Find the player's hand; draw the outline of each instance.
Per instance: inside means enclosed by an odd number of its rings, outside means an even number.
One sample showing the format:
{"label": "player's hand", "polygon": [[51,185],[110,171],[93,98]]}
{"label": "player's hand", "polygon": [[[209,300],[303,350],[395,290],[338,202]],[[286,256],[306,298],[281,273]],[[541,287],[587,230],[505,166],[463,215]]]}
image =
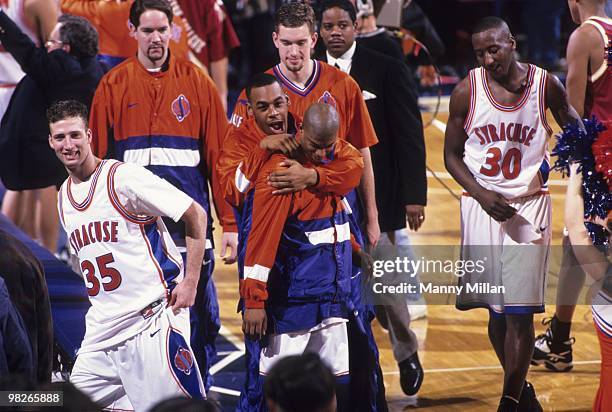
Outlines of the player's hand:
{"label": "player's hand", "polygon": [[194,305],[196,296],[197,286],[197,282],[193,282],[186,279],[183,279],[173,290],[168,301],[167,306],[171,307],[175,315],[178,313],[180,309],[184,308],[188,308]]}
{"label": "player's hand", "polygon": [[318,179],[318,175],[315,169],[307,168],[303,166],[298,162],[292,159],[288,159],[278,164],[280,168],[271,173],[268,178],[269,184],[274,188],[279,190],[274,190],[272,194],[279,195],[296,192],[304,189],[308,187],[316,185]]}
{"label": "player's hand", "polygon": [[407,221],[410,229],[416,232],[421,226],[425,220],[425,214],[424,212],[425,208],[423,205],[419,205],[415,204],[411,205],[410,204],[405,206],[406,213],[407,217]]}
{"label": "player's hand", "polygon": [[508,204],[508,200],[501,195],[493,191],[482,189],[482,191],[475,196],[475,198],[486,212],[488,214],[494,219],[500,222],[504,222],[512,217],[516,214],[517,210]]}
{"label": "player's hand", "polygon": [[379,224],[377,216],[372,218],[368,217],[366,224],[366,234],[368,241],[369,250],[373,249],[377,244],[379,240],[381,233]]}
{"label": "player's hand", "polygon": [[420,80],[420,85],[423,87],[430,87],[436,85],[436,73],[434,65],[421,65],[417,67],[417,74]]}
{"label": "player's hand", "polygon": [[372,256],[361,249],[357,250],[358,251],[353,251],[353,255],[352,257],[353,263],[360,267],[361,267],[362,271],[368,279],[372,279],[374,260]]}
{"label": "player's hand", "polygon": [[[220,256],[227,265],[235,263],[237,259],[238,233],[236,232],[223,232],[222,236],[221,247],[221,251]],[[229,253],[226,257],[226,253],[229,248]]]}
{"label": "player's hand", "polygon": [[265,309],[244,309],[242,330],[245,335],[248,339],[255,340],[260,340],[265,335],[267,328],[267,317]]}
{"label": "player's hand", "polygon": [[260,141],[260,148],[273,152],[280,152],[288,156],[292,156],[298,151],[299,145],[295,139],[291,134],[280,134],[276,135],[269,135]]}

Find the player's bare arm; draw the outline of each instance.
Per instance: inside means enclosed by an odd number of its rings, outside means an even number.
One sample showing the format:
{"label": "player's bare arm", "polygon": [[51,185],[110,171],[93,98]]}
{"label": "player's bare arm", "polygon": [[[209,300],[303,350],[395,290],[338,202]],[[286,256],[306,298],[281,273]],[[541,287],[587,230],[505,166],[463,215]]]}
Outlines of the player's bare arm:
{"label": "player's bare arm", "polygon": [[380,237],[381,232],[378,220],[378,211],[375,198],[375,184],[370,151],[369,147],[360,149],[364,163],[364,167],[359,189],[359,193],[364,202],[364,205],[366,217],[366,234],[370,247],[375,247]]}
{"label": "player's bare arm", "polygon": [[42,40],[46,41],[56,24],[58,15],[58,8],[54,0],[26,0],[24,3],[25,18],[32,27],[36,27],[37,34],[41,36]]}
{"label": "player's bare arm", "polygon": [[195,302],[197,287],[200,275],[200,271],[204,257],[207,223],[207,214],[199,204],[194,201],[186,211],[181,218],[185,225],[186,242],[187,254],[185,272],[183,280],[177,285],[173,291],[168,304],[176,313],[179,309],[191,307]]}
{"label": "player's bare arm", "polygon": [[570,103],[565,89],[558,78],[554,75],[548,74],[546,86],[546,104],[550,109],[557,123],[561,126],[578,123],[582,129],[583,125],[579,115]]}
{"label": "player's bare arm", "polygon": [[[602,40],[601,35],[593,25],[586,24],[575,30],[570,36],[567,47],[567,53],[568,71],[566,83],[568,97],[571,105],[576,110],[580,117],[584,117],[584,108],[586,91],[589,72],[589,67],[601,67],[604,54],[600,53]],[[595,51],[599,52],[595,55]]]}
{"label": "player's bare arm", "polygon": [[445,134],[444,159],[446,168],[453,177],[471,196],[475,198],[487,213],[496,220],[502,222],[514,216],[516,209],[512,208],[504,197],[497,193],[486,189],[479,185],[463,161],[465,143],[468,137],[463,127],[469,106],[469,78],[461,81],[452,93],[450,103],[450,115]]}

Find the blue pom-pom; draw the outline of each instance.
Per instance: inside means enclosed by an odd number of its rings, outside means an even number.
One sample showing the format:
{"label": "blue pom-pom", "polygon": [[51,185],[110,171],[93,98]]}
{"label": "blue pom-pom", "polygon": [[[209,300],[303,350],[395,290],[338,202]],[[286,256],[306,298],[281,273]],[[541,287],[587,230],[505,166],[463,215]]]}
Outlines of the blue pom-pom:
{"label": "blue pom-pom", "polygon": [[585,225],[593,243],[596,248],[605,255],[608,255],[610,243],[609,234],[607,230],[602,226],[594,223],[588,222],[584,222]]}
{"label": "blue pom-pom", "polygon": [[[551,154],[558,157],[552,168],[561,172],[563,176],[569,175],[569,166],[571,162],[579,163],[578,170],[582,172],[582,191],[584,203],[584,217],[588,218],[596,216],[605,219],[612,206],[612,196],[602,175],[595,170],[595,160],[591,147],[601,131],[606,129],[603,124],[593,118],[583,120],[584,130],[574,124],[564,127],[563,132],[557,136],[557,142]],[[596,246],[601,246],[604,238],[607,245],[607,237],[594,228],[592,232],[600,235],[590,235]]]}

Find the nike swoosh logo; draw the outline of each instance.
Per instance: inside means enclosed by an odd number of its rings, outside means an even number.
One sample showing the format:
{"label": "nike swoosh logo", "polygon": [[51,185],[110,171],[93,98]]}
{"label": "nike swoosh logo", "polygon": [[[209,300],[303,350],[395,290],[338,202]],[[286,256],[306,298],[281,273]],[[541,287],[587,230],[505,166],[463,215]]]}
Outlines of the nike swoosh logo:
{"label": "nike swoosh logo", "polygon": [[138,105],[138,103],[128,103],[127,108],[130,109]]}
{"label": "nike swoosh logo", "polygon": [[152,333],[150,333],[150,337],[152,337],[156,335],[161,329],[158,329],[158,330]]}
{"label": "nike swoosh logo", "polygon": [[547,226],[540,226],[539,230],[542,232],[544,232],[547,228]]}

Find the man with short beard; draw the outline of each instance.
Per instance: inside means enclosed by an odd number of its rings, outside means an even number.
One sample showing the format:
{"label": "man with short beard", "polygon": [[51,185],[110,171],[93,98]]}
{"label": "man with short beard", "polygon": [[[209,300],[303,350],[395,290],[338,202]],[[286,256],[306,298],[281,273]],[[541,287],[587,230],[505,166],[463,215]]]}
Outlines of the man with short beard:
{"label": "man with short beard", "polygon": [[[164,0],[135,0],[130,10],[132,33],[138,43],[137,56],[130,58],[109,72],[101,81],[92,104],[91,125],[94,136],[92,147],[96,155],[139,164],[170,182],[193,198],[207,211],[209,218],[206,248],[196,303],[191,309],[192,335],[192,346],[205,379],[206,389],[212,384],[208,371],[216,355],[215,342],[220,326],[219,311],[215,288],[211,277],[214,265],[214,254],[212,248],[212,224],[207,179],[210,178],[218,216],[224,229],[221,256],[229,245],[231,252],[225,263],[234,263],[237,239],[233,212],[223,200],[215,167],[227,125],[224,109],[213,82],[192,63],[174,58],[168,51],[173,14],[169,3]],[[185,234],[183,225],[167,222],[169,230],[179,249],[185,251]]]}

